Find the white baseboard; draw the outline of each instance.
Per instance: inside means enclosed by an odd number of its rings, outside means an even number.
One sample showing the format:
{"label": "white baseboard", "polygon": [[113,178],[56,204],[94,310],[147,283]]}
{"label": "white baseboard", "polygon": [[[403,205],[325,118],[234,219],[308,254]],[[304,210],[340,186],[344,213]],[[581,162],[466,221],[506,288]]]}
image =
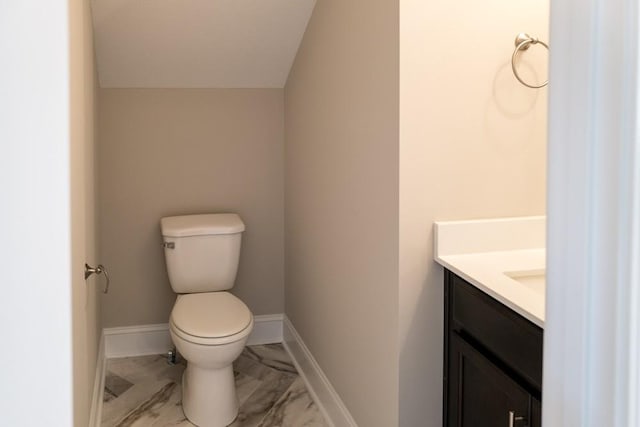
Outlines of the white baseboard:
{"label": "white baseboard", "polygon": [[307,388],[329,424],[333,427],[357,427],[357,425],[346,407],[322,370],[287,317],[284,315],[283,324],[284,339],[283,342],[286,349],[292,358],[299,373],[305,382]]}
{"label": "white baseboard", "polygon": [[[105,358],[113,358],[160,354],[164,354],[173,346],[170,335],[168,324],[156,324],[154,325],[144,325],[127,327],[109,328],[104,329],[105,347]],[[254,316],[254,328],[247,341],[247,345],[256,345],[283,342],[283,314],[269,315]]]}
{"label": "white baseboard", "polygon": [[283,341],[283,314],[275,314],[273,315],[266,315],[254,316],[254,325],[253,330],[247,341],[247,345],[258,345],[280,343]]}
{"label": "white baseboard", "polygon": [[106,358],[115,358],[159,354],[163,354],[172,348],[172,342],[170,337],[168,324],[155,324],[153,325],[145,325],[125,327],[109,328],[104,328],[105,344],[105,354]]}
{"label": "white baseboard", "polygon": [[106,364],[105,349],[105,338],[103,333],[100,338],[99,347],[96,364],[96,371],[94,379],[94,385],[90,413],[89,427],[100,427],[102,415],[102,408],[104,392]]}

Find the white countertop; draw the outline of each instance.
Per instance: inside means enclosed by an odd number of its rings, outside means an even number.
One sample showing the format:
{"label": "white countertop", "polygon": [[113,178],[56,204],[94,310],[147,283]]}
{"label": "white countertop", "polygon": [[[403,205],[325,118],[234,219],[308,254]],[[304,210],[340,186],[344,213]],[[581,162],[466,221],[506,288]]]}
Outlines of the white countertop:
{"label": "white countertop", "polygon": [[487,220],[439,222],[435,222],[435,258],[437,262],[540,327],[544,328],[545,300],[545,286],[544,277],[546,252],[544,246],[545,217],[523,217]]}

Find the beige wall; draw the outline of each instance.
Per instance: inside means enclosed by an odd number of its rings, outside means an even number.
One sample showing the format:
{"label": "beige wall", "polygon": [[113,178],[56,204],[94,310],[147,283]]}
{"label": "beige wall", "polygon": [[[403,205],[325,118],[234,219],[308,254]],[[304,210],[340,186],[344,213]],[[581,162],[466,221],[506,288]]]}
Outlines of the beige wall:
{"label": "beige wall", "polygon": [[175,298],[168,281],[161,244],[159,221],[162,216],[215,212],[237,212],[246,224],[238,276],[232,292],[241,298],[256,315],[283,312],[283,91],[276,89],[251,90],[165,89],[101,89],[100,96],[99,188],[100,192],[100,248],[102,259],[112,276],[111,290],[103,299],[104,327],[166,323]]}
{"label": "beige wall", "polygon": [[326,0],[317,3],[285,89],[286,167],[285,189],[286,247],[286,313],[359,425],[370,427],[391,427],[397,423],[398,223],[398,2],[379,0],[344,1]]}
{"label": "beige wall", "polygon": [[[432,261],[432,224],[434,220],[447,220],[545,214],[546,89],[534,90],[520,85],[511,74],[510,61],[515,35],[523,31],[548,41],[548,0],[525,0],[514,2],[500,0],[451,2],[439,1],[401,0],[400,185],[400,425],[404,427],[422,426],[441,427],[443,270]],[[546,77],[545,66],[546,52],[535,46],[522,57],[529,62],[522,70],[532,79],[531,70],[536,70],[541,77]]]}
{"label": "beige wall", "polygon": [[92,265],[98,264],[96,234],[96,180],[95,163],[97,100],[97,87],[89,0],[74,0],[69,2],[70,48],[70,155],[71,177],[72,291],[74,425],[80,427],[89,426],[89,417],[96,366],[98,347],[101,330],[99,298],[99,288],[102,278],[93,277],[85,281],[83,275],[85,261]]}

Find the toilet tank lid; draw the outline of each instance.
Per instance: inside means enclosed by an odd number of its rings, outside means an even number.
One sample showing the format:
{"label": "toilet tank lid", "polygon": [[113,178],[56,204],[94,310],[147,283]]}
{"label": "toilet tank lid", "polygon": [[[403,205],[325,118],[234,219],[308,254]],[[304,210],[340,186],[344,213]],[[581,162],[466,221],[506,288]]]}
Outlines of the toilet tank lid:
{"label": "toilet tank lid", "polygon": [[245,225],[237,214],[227,213],[221,213],[219,214],[208,214],[165,217],[161,219],[161,225],[162,235],[166,237],[183,237],[203,235],[235,234],[245,231]]}

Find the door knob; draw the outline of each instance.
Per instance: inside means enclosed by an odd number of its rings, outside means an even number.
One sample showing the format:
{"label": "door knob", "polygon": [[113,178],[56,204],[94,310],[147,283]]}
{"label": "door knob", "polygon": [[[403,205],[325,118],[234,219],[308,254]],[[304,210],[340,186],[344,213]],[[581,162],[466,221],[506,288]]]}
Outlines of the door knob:
{"label": "door knob", "polygon": [[85,263],[84,277],[86,281],[92,274],[98,274],[96,275],[104,274],[106,281],[105,287],[102,293],[108,293],[109,286],[110,280],[107,270],[104,266],[100,264],[96,267],[92,267]]}

